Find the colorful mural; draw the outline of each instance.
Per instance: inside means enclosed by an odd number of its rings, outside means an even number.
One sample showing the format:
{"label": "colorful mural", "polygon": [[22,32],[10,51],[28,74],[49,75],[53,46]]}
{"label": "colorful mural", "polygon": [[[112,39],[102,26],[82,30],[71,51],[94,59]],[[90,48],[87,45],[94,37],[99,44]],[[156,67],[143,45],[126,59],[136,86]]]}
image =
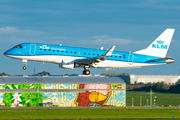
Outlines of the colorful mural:
{"label": "colorful mural", "polygon": [[[84,93],[78,93],[76,98],[75,102],[77,106],[125,106],[125,92],[121,91],[115,91],[110,89],[121,89],[123,85],[119,84],[119,87],[113,84],[79,84],[78,89],[91,89],[89,90],[88,90]],[[118,96],[120,97],[117,97]]]}
{"label": "colorful mural", "polygon": [[[0,97],[3,98],[2,103],[6,104],[5,105],[5,106],[10,107],[16,107],[25,106],[23,107],[31,106],[33,107],[38,106],[38,103],[42,102],[42,97],[41,93],[21,93],[15,92],[17,93],[5,93],[2,95]],[[1,89],[3,88],[6,89],[42,89],[40,84],[6,84],[4,85],[3,85]]]}
{"label": "colorful mural", "polygon": [[[76,105],[79,106],[92,106],[96,105],[97,106],[101,106],[105,105],[108,100],[110,96],[112,91],[107,90],[112,88],[111,87],[109,84],[80,84],[78,87],[78,89],[94,89],[95,87],[95,90],[88,90],[84,93],[78,93],[77,97],[75,101]],[[108,89],[106,90],[99,90],[101,89]]]}
{"label": "colorful mural", "polygon": [[66,107],[87,106],[125,106],[125,96],[126,98],[125,91],[125,84],[44,84],[46,85],[40,84],[6,84],[4,85],[0,85],[0,89],[74,89],[78,92],[63,92],[43,93],[17,93],[19,92],[13,93],[0,93],[0,103],[4,103],[6,107],[25,107],[29,106],[33,107],[38,106],[43,106],[43,103],[51,103],[54,105],[61,107]]}

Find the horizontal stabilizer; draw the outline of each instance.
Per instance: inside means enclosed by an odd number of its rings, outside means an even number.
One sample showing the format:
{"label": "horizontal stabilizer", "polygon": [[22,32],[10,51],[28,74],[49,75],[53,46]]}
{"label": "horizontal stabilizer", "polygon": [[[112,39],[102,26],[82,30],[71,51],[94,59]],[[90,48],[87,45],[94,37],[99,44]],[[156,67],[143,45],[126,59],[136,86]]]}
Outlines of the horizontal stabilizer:
{"label": "horizontal stabilizer", "polygon": [[148,61],[155,61],[153,62],[157,61],[160,61],[170,59],[172,59],[172,57],[165,57],[167,58],[163,58],[150,60]]}
{"label": "horizontal stabilizer", "polygon": [[166,60],[166,63],[173,63],[175,60],[171,57],[165,57],[167,58],[154,59],[148,61],[152,62],[156,62],[159,61]]}

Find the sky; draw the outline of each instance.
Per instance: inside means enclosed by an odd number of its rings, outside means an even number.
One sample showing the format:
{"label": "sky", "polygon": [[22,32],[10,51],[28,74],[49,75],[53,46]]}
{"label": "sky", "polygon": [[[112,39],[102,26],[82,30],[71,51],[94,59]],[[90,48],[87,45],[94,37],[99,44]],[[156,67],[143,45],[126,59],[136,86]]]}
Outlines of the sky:
{"label": "sky", "polygon": [[131,51],[137,51],[145,48],[150,44],[167,28],[174,28],[175,32],[168,52],[166,57],[172,57],[175,59],[175,63],[164,65],[147,67],[128,69],[111,70],[90,68],[91,73],[94,74],[108,73],[109,72],[118,74],[124,72],[137,75],[180,75],[180,56],[179,54],[180,38],[179,34],[180,30],[180,0],[70,0],[66,1],[62,0],[52,0],[54,1],[46,0],[0,0],[0,73],[4,72],[13,75],[19,74],[26,75],[34,74],[34,68],[36,73],[44,71],[47,71],[54,75],[71,74],[82,74],[83,68],[71,69],[62,69],[57,65],[52,63],[32,62],[33,61],[28,62],[27,70],[22,70],[23,64],[21,60],[9,58],[3,55],[4,52],[17,44],[25,42],[30,42],[54,44],[61,44],[67,46],[71,46],[93,48],[99,48],[104,47],[105,50],[115,45],[116,46],[115,50],[128,52]]}

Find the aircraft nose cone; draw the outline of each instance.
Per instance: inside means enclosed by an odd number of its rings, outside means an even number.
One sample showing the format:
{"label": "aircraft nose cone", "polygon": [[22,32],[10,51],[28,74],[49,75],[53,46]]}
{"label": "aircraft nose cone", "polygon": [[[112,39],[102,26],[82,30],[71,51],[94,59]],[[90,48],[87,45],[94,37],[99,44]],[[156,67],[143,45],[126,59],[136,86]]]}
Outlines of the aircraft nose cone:
{"label": "aircraft nose cone", "polygon": [[4,54],[5,56],[10,54],[9,50],[8,50],[4,52]]}
{"label": "aircraft nose cone", "polygon": [[7,55],[7,51],[3,53],[5,54],[3,55]]}

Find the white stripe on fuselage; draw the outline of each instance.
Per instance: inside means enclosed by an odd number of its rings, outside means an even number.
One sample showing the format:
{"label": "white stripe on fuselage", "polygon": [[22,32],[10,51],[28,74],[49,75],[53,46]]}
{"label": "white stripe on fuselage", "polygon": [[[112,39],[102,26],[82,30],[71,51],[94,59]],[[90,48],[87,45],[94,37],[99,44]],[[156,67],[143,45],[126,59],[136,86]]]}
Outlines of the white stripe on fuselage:
{"label": "white stripe on fuselage", "polygon": [[[17,59],[20,59],[32,61],[47,62],[52,63],[59,64],[63,61],[61,60],[73,60],[71,61],[78,59],[86,59],[86,57],[78,57],[66,56],[54,55],[50,55],[34,56],[20,56],[10,55],[6,55],[6,56]],[[100,61],[102,62],[92,64],[92,67],[99,68],[112,68],[117,69],[130,68],[134,68],[146,66],[150,66],[166,64],[166,63],[151,64],[147,63],[137,63],[129,64],[129,62],[127,61],[120,61],[110,60],[106,60],[104,61]]]}

